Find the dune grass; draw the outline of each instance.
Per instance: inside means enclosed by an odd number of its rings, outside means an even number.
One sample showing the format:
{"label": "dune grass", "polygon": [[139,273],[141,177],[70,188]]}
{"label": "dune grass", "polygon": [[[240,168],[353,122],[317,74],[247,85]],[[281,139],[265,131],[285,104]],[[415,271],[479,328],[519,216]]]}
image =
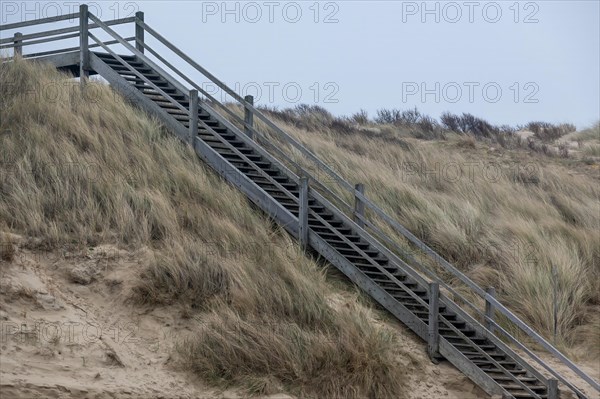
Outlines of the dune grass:
{"label": "dune grass", "polygon": [[[49,250],[69,246],[93,246],[107,242],[134,249],[145,246],[153,252],[129,295],[137,306],[186,306],[198,327],[178,344],[180,365],[195,371],[204,380],[220,386],[241,386],[251,393],[290,392],[307,397],[353,397],[404,398],[405,374],[398,357],[407,356],[388,327],[373,323],[371,311],[364,306],[334,308],[327,299],[332,290],[322,267],[304,255],[290,239],[250,205],[244,197],[206,168],[187,146],[170,137],[157,122],[130,106],[103,84],[90,82],[86,91],[51,68],[19,60],[0,66],[0,229],[26,236],[26,245]],[[45,89],[53,87],[53,98],[45,97]]]}
{"label": "dune grass", "polygon": [[583,130],[573,135],[572,139],[576,141],[578,140],[583,141],[596,141],[600,142],[600,120],[590,127]]}
{"label": "dune grass", "polygon": [[[323,124],[319,127],[312,116],[306,123],[291,124],[284,118],[278,122],[285,130],[310,149],[351,183],[366,183],[367,194],[421,239],[482,286],[494,286],[505,304],[554,343],[574,356],[594,358],[600,356],[600,334],[591,327],[598,325],[597,313],[600,308],[600,193],[595,177],[573,171],[547,157],[517,149],[503,149],[495,145],[476,142],[469,136],[448,135],[445,140],[433,141],[416,140],[412,133],[401,128],[369,126],[345,132]],[[340,190],[326,174],[305,162],[299,153],[289,150],[295,157],[350,203],[354,200],[347,193]],[[556,302],[558,317],[555,331],[553,316]],[[407,248],[401,237],[395,237],[402,247]]]}

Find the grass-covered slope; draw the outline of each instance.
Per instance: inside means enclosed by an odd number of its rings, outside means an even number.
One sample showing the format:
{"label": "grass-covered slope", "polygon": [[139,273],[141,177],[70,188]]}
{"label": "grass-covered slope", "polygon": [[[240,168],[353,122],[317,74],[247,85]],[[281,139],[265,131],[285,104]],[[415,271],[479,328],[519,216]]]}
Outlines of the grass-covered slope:
{"label": "grass-covered slope", "polygon": [[[395,125],[369,122],[365,119],[357,123],[336,119],[318,106],[310,112],[300,107],[291,110],[269,112],[279,119],[278,123],[349,181],[365,183],[368,195],[421,239],[481,285],[496,287],[502,301],[553,342],[571,354],[592,358],[600,356],[600,194],[597,161],[586,170],[578,167],[575,161],[549,157],[527,148],[504,148],[492,140],[476,140],[472,135],[447,133],[437,140],[419,140],[425,133]],[[593,140],[597,135],[597,126],[582,133],[581,139]],[[319,175],[336,190],[337,186],[323,172]],[[557,307],[557,328],[555,334],[553,317],[555,303]]]}
{"label": "grass-covered slope", "polygon": [[48,250],[77,246],[95,246],[106,242],[129,248],[150,247],[154,253],[129,295],[136,306],[186,305],[198,324],[189,336],[181,339],[178,346],[181,365],[195,371],[204,380],[219,385],[242,385],[254,392],[289,392],[316,397],[403,397],[404,378],[398,357],[404,354],[387,327],[371,322],[363,305],[333,309],[326,296],[332,291],[321,268],[299,251],[295,244],[248,204],[245,198],[203,166],[189,148],[170,137],[157,122],[130,106],[103,84],[92,82],[86,91],[51,68],[18,61],[0,65],[0,229],[28,237],[27,246]]}

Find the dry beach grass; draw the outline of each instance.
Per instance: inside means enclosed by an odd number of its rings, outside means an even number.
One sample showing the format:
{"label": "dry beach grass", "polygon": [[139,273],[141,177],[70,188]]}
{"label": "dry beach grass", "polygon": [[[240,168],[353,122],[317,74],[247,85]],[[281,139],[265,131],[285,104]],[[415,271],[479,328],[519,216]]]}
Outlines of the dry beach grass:
{"label": "dry beach grass", "polygon": [[[284,391],[308,397],[406,397],[406,370],[400,360],[412,357],[397,341],[397,332],[386,323],[373,323],[372,303],[334,279],[318,262],[304,255],[290,238],[261,214],[236,190],[217,177],[184,145],[172,138],[158,122],[130,106],[102,83],[91,83],[85,92],[53,69],[21,61],[0,66],[0,206],[1,258],[9,262],[16,251],[8,232],[25,236],[24,248],[48,251],[110,244],[131,250],[148,247],[152,254],[133,283],[127,300],[139,307],[184,307],[195,324],[192,333],[179,336],[176,354],[180,365],[216,386],[242,386],[251,394],[267,394]],[[374,125],[366,121],[358,128],[346,129],[321,123],[317,115],[308,115],[303,127],[280,119],[279,124],[352,182],[365,182],[370,197],[482,286],[495,286],[502,301],[565,351],[581,359],[599,358],[600,300],[600,207],[596,177],[573,170],[561,160],[523,150],[498,148],[467,135],[444,134],[438,137],[392,125]],[[355,305],[332,307],[329,294],[341,285],[357,300]],[[559,304],[556,337],[552,317],[554,302]],[[581,141],[596,140],[593,133],[581,132]]]}

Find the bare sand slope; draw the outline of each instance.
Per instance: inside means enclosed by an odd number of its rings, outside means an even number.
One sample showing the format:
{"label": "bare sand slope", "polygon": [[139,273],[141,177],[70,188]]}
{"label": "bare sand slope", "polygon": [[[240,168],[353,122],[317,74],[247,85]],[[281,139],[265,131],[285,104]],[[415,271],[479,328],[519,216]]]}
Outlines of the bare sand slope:
{"label": "bare sand slope", "polygon": [[[138,269],[137,254],[123,252],[111,247],[101,247],[87,253],[41,254],[20,251],[11,265],[2,264],[0,308],[3,328],[0,361],[1,397],[29,398],[34,397],[81,398],[147,397],[182,398],[215,397],[191,376],[172,367],[170,355],[174,336],[178,330],[186,328],[185,321],[166,311],[135,308],[124,303],[123,293]],[[74,274],[67,271],[75,266],[78,272]]]}

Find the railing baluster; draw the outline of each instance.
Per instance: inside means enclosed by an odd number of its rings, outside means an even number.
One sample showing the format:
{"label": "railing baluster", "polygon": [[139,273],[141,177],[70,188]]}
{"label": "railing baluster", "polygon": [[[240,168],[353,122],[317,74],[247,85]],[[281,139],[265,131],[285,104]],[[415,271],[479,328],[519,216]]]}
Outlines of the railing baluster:
{"label": "railing baluster", "polygon": [[[360,226],[364,228],[364,221],[358,216],[362,216],[364,219],[365,213],[365,203],[355,194],[354,218],[355,223]],[[364,195],[365,191],[364,184],[360,183],[355,185],[355,191],[360,193]]]}
{"label": "railing baluster", "polygon": [[199,99],[198,94],[198,90],[192,89],[189,93],[189,107],[190,115],[189,136],[190,134],[189,140],[191,145],[194,146],[194,141],[198,134],[198,103]]}
{"label": "railing baluster", "polygon": [[[493,303],[491,303],[486,297],[485,302],[485,316],[486,320],[485,320],[484,324],[488,330],[493,333],[494,331],[495,311],[495,307]],[[488,287],[485,292],[493,298],[496,296],[496,291],[494,287]]]}
{"label": "railing baluster", "polygon": [[428,330],[428,354],[432,362],[438,363],[439,353],[439,282],[431,282],[429,285],[429,307]]}
{"label": "railing baluster", "polygon": [[[144,29],[140,22],[143,23],[144,21],[144,13],[140,11],[135,13],[135,47],[139,52],[144,53]],[[136,79],[136,85],[142,85],[143,81],[139,79]]]}
{"label": "railing baluster", "polygon": [[548,387],[548,399],[559,399],[558,380],[556,379],[549,379],[547,389]]}
{"label": "railing baluster", "polygon": [[[249,138],[254,139],[253,129],[253,113],[252,109],[251,109],[245,105],[244,108],[245,112],[244,121],[245,124],[244,129],[245,133]],[[248,103],[252,105],[254,104],[254,99],[252,95],[245,95],[244,100]]]}
{"label": "railing baluster", "polygon": [[22,56],[22,42],[23,44],[22,38],[23,34],[20,32],[16,32],[13,37],[14,46],[14,55],[17,56]]}
{"label": "railing baluster", "polygon": [[80,16],[79,14],[80,24],[80,81],[82,85],[89,76],[89,63],[88,22],[88,6],[83,3],[80,7]]}
{"label": "railing baluster", "polygon": [[298,219],[299,223],[298,230],[298,236],[300,244],[303,250],[306,250],[308,246],[308,200],[309,182],[307,177],[300,177],[299,198],[299,214]]}
{"label": "railing baluster", "polygon": [[138,22],[144,22],[144,13],[140,11],[139,11],[135,13],[135,35],[136,49],[142,53],[144,53],[144,29],[142,25]]}

